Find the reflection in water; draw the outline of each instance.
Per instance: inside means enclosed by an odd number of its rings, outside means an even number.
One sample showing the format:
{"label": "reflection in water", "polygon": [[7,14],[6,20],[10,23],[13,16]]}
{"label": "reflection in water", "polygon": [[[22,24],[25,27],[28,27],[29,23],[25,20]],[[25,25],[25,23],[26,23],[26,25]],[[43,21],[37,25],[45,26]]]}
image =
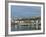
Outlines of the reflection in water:
{"label": "reflection in water", "polygon": [[[12,29],[11,27],[11,31],[19,31],[30,30],[37,30],[36,26],[34,26],[28,25],[30,26],[26,25],[27,26],[23,25],[15,25]],[[39,31],[40,28],[40,24],[38,29]]]}

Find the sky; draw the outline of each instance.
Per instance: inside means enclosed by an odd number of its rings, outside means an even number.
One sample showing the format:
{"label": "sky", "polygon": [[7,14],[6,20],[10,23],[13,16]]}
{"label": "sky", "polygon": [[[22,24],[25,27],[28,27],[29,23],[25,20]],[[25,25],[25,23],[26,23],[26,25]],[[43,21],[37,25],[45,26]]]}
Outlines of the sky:
{"label": "sky", "polygon": [[20,6],[12,5],[11,8],[11,13],[12,17],[15,16],[20,17],[24,17],[35,16],[41,16],[41,7],[39,6]]}

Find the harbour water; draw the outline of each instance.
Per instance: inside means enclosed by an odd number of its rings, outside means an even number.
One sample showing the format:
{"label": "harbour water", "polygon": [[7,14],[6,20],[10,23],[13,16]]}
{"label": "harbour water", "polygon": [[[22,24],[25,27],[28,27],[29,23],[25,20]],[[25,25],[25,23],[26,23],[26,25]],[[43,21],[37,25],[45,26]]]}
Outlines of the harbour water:
{"label": "harbour water", "polygon": [[10,31],[22,31],[31,30],[40,30],[41,29],[39,24],[38,29],[36,27],[36,25],[32,26],[33,25],[16,25],[10,29],[12,30]]}

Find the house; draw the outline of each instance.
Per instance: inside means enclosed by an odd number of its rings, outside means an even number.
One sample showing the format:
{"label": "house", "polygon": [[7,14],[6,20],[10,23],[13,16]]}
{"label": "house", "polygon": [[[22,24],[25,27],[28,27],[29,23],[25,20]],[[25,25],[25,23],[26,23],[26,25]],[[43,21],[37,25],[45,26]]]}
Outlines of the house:
{"label": "house", "polygon": [[15,23],[10,25],[12,25],[12,28],[18,28],[19,26],[19,29],[24,26],[25,27],[29,27],[29,26],[33,29],[40,29],[41,23],[41,19],[42,18],[38,17],[33,18],[35,17],[31,18],[27,18],[23,19],[22,17],[22,19],[18,19],[13,22]]}

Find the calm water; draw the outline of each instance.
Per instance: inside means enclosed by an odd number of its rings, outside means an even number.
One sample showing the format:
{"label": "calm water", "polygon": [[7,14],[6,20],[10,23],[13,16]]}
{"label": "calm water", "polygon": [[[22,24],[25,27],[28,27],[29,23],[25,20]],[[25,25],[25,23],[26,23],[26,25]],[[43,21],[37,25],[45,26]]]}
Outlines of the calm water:
{"label": "calm water", "polygon": [[[25,26],[26,25],[20,26],[22,25],[16,25],[10,29],[12,30],[10,31],[19,31],[30,30],[36,30],[37,29],[36,26],[27,25]],[[40,26],[38,26],[38,31],[40,28]]]}

